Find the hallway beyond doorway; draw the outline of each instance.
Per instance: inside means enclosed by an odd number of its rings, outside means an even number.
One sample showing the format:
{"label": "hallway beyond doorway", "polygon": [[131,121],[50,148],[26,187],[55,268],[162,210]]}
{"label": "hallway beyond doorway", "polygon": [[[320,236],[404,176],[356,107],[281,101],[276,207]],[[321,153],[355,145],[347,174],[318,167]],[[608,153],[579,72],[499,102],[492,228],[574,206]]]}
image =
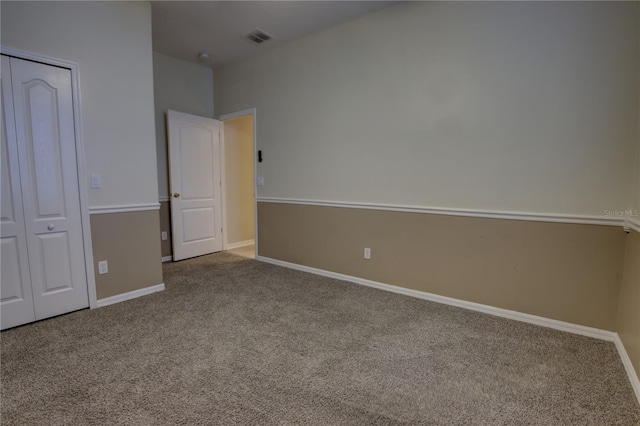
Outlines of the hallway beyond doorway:
{"label": "hallway beyond doorway", "polygon": [[228,253],[251,259],[255,259],[255,244],[251,244],[253,245],[249,245],[230,250],[227,251]]}

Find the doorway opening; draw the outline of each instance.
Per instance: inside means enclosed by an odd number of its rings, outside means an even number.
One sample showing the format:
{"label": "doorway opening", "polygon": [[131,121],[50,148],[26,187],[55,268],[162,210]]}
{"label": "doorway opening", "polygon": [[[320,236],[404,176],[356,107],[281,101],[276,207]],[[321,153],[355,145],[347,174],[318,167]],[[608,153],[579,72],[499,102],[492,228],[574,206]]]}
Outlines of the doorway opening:
{"label": "doorway opening", "polygon": [[256,170],[256,155],[255,108],[230,114],[223,115],[218,119],[223,123],[222,130],[222,148],[223,170],[222,186],[223,208],[223,250],[243,257],[256,258],[258,251],[257,239]]}

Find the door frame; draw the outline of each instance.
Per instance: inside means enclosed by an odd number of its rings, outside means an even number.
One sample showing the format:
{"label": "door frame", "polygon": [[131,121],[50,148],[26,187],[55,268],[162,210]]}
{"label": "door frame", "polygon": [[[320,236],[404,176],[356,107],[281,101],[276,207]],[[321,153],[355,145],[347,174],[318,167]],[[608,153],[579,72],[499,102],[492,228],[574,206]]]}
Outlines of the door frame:
{"label": "door frame", "polygon": [[225,152],[224,121],[243,117],[252,116],[253,122],[253,163],[254,177],[253,181],[254,215],[254,229],[255,251],[256,259],[258,255],[258,223],[257,200],[257,132],[256,120],[257,122],[256,108],[251,108],[218,116],[217,119],[222,122],[220,138],[221,144],[221,148],[222,166],[221,170],[222,174],[222,193],[223,209],[222,213],[223,233],[223,251],[227,251],[227,228],[226,207],[227,203],[226,196]]}
{"label": "door frame", "polygon": [[78,178],[81,225],[83,238],[84,260],[89,301],[89,309],[98,308],[97,300],[96,285],[94,271],[90,221],[88,201],[85,149],[80,89],[79,67],[77,63],[8,47],[0,46],[0,53],[12,57],[67,69],[71,71],[71,83],[74,123],[76,154],[76,161]]}

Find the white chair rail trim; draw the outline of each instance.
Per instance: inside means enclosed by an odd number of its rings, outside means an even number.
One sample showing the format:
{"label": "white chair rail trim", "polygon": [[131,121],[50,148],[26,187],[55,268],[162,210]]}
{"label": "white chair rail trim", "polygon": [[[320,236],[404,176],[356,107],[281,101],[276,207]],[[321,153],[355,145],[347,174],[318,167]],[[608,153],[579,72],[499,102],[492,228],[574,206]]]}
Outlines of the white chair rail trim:
{"label": "white chair rail trim", "polygon": [[627,217],[627,218],[624,225],[626,229],[632,229],[639,233],[640,233],[640,218]]}
{"label": "white chair rail trim", "polygon": [[545,213],[514,212],[483,210],[456,209],[389,204],[382,204],[301,199],[259,197],[256,202],[321,206],[376,210],[394,211],[457,216],[500,219],[546,222],[614,226],[624,226],[626,221],[623,217],[576,215]]}
{"label": "white chair rail trim", "polygon": [[118,213],[129,212],[160,210],[160,203],[150,203],[148,204],[115,205],[109,206],[98,206],[89,208],[90,215],[99,214]]}

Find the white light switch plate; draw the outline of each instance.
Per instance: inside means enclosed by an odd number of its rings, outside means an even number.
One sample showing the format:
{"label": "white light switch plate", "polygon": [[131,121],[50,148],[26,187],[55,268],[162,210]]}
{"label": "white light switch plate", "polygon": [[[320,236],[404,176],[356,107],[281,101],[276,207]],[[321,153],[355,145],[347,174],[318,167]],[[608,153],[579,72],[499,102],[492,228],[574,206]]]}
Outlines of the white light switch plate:
{"label": "white light switch plate", "polygon": [[264,186],[264,177],[260,176],[257,179],[257,185],[260,186]]}
{"label": "white light switch plate", "polygon": [[92,174],[91,177],[91,186],[93,189],[97,189],[101,188],[101,176],[98,174]]}

